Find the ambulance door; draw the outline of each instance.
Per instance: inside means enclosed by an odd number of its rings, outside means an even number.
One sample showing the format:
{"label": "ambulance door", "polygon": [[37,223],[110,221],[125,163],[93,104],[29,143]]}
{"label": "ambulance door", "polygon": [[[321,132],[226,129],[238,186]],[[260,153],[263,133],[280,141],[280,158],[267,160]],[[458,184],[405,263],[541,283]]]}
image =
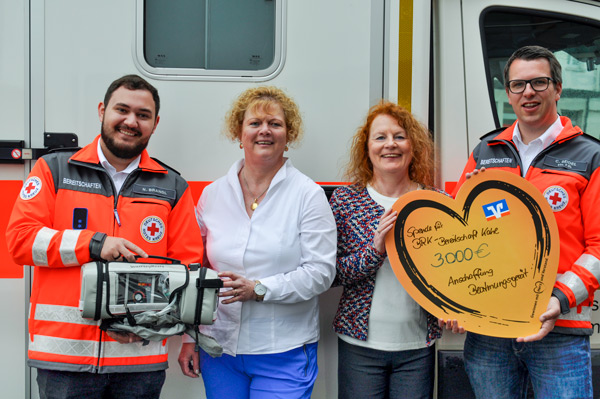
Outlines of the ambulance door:
{"label": "ambulance door", "polygon": [[512,52],[521,46],[535,44],[549,48],[561,63],[563,74],[563,91],[558,106],[559,113],[569,117],[586,132],[596,137],[600,135],[598,123],[600,104],[598,100],[600,73],[600,3],[592,2],[555,0],[521,1],[503,1],[501,7],[497,1],[463,0],[463,12],[466,101],[468,116],[469,150],[473,149],[483,134],[501,126],[509,126],[516,118],[508,101],[503,84],[503,68]]}
{"label": "ambulance door", "polygon": [[12,205],[20,190],[25,173],[23,163],[19,159],[22,153],[17,149],[21,141],[29,142],[29,107],[27,62],[28,25],[28,2],[17,2],[10,0],[0,0],[0,158],[0,209],[0,300],[2,311],[0,339],[2,347],[2,356],[0,356],[0,384],[3,398],[25,398],[28,391],[29,369],[25,366],[27,339],[25,326],[28,300],[29,274],[22,266],[15,265],[8,254],[4,236]]}
{"label": "ambulance door", "polygon": [[[32,13],[43,18],[31,43],[37,48],[35,86],[32,98],[43,103],[33,117],[45,131],[76,133],[82,146],[88,143],[100,132],[97,107],[111,81],[128,73],[141,74],[157,87],[161,97],[160,122],[147,148],[151,155],[172,166],[197,188],[220,177],[243,155],[239,147],[221,134],[225,113],[236,96],[247,88],[262,84],[275,85],[287,91],[299,105],[303,118],[305,130],[303,142],[286,153],[296,167],[317,182],[339,182],[347,159],[351,137],[363,120],[370,106],[384,96],[384,11],[390,1],[372,2],[360,0],[299,1],[275,0],[187,0],[168,2],[110,0],[97,2],[70,0],[47,1],[36,0],[32,2]],[[238,26],[245,29],[264,18],[239,9],[251,3],[259,7],[283,7],[282,18],[274,27],[283,29],[275,54],[281,55],[281,64],[264,76],[251,72],[234,75],[218,74],[202,77],[186,63],[195,55],[200,63],[216,56],[210,44],[203,51],[188,43],[191,36],[220,31],[231,33]],[[321,299],[321,339],[319,347],[319,374],[313,398],[330,398],[336,395],[337,344],[331,326],[339,296],[339,290],[329,290]],[[169,339],[170,364],[162,397],[204,398],[202,380],[182,376],[177,360],[181,338]],[[204,30],[198,27],[212,11],[220,17],[219,22],[208,22]],[[172,40],[173,49],[166,44],[178,30],[191,33],[182,40]],[[225,30],[228,12],[241,23]],[[32,131],[32,141],[41,146],[41,130]],[[250,57],[250,62],[261,62],[264,56],[257,53]],[[218,46],[231,40],[232,34],[211,44]],[[145,12],[146,3],[165,9]],[[181,64],[171,62],[179,56],[183,59]]]}
{"label": "ambulance door", "polygon": [[[457,90],[459,101],[464,101],[464,115],[455,116],[460,123],[466,117],[467,146],[461,151],[462,160],[456,170],[454,179],[458,179],[469,154],[479,142],[481,136],[497,128],[511,125],[516,117],[508,100],[504,87],[503,70],[510,55],[517,49],[526,45],[539,45],[550,48],[562,65],[563,92],[557,106],[559,113],[570,118],[586,132],[596,137],[600,136],[600,25],[600,3],[594,1],[532,0],[525,2],[518,0],[461,0],[459,12],[454,14],[456,27],[461,31],[462,52],[454,55],[464,67],[457,78],[464,83],[464,91]],[[445,334],[438,348],[438,399],[455,397],[458,391],[463,398],[474,398],[462,365],[462,337]],[[597,352],[600,347],[600,340],[595,333],[592,337],[592,345],[594,389],[596,394],[600,391],[600,372]],[[592,316],[594,333],[600,330],[597,301],[595,301]],[[442,158],[452,156],[442,147]]]}

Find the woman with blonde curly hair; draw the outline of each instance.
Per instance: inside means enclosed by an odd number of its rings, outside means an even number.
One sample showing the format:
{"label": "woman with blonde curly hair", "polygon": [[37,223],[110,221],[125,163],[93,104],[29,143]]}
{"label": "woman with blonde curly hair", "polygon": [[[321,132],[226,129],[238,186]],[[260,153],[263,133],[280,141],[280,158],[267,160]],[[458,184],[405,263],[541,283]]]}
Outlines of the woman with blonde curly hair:
{"label": "woman with blonde curly hair", "polygon": [[317,375],[317,342],[319,338],[318,295],[329,288],[335,275],[336,232],[334,220],[323,189],[296,169],[284,155],[289,145],[296,143],[302,132],[302,123],[298,106],[279,88],[262,86],[245,90],[233,104],[226,118],[227,136],[243,149],[244,157],[233,165],[227,174],[205,188],[197,206],[197,217],[205,242],[205,262],[218,271],[225,288],[219,295],[222,299],[214,325],[202,327],[203,333],[213,337],[223,346],[224,354],[219,358],[211,358],[206,352],[194,353],[194,344],[186,342],[182,346],[179,361],[184,375],[197,378],[201,369],[208,398],[309,398]]}
{"label": "woman with blonde curly hair", "polygon": [[338,398],[432,398],[433,390],[435,355],[434,344],[441,331],[435,318],[422,309],[408,294],[396,278],[386,255],[385,236],[393,227],[397,214],[391,207],[400,196],[415,190],[432,189],[434,170],[433,141],[427,129],[418,122],[410,112],[394,103],[383,101],[370,109],[364,124],[354,136],[346,175],[353,184],[335,190],[330,201],[337,224],[338,238],[336,284],[343,286],[343,292],[333,324],[338,337]]}

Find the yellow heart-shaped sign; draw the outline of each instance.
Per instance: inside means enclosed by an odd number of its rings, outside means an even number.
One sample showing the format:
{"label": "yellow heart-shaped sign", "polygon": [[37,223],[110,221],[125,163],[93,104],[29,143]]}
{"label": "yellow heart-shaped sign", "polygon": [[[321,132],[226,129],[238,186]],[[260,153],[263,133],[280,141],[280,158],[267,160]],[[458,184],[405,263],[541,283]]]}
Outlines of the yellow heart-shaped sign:
{"label": "yellow heart-shaped sign", "polygon": [[386,250],[395,274],[409,294],[425,309],[433,315],[446,320],[455,318],[466,330],[492,336],[513,338],[537,334],[541,325],[539,318],[546,309],[556,277],[559,255],[559,233],[553,213],[544,197],[535,186],[515,174],[498,170],[488,170],[472,177],[465,182],[454,199],[431,190],[417,190],[402,196],[392,207],[399,213],[394,227],[386,238]]}

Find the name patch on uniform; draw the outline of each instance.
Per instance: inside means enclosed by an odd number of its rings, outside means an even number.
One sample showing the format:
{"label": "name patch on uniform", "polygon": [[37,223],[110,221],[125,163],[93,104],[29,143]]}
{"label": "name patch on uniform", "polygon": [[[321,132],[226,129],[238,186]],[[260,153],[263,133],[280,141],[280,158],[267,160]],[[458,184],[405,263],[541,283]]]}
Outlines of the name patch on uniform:
{"label": "name patch on uniform", "polygon": [[42,187],[42,183],[41,179],[36,176],[30,176],[25,182],[20,193],[21,199],[25,200],[29,200],[33,198],[40,192]]}
{"label": "name patch on uniform", "polygon": [[171,199],[176,199],[176,194],[175,190],[162,188],[163,187],[141,185],[139,184],[134,184],[133,188],[133,192],[139,194],[152,195],[166,198]]}
{"label": "name patch on uniform", "polygon": [[544,164],[551,167],[555,167],[563,169],[585,172],[587,169],[588,162],[570,160],[568,159],[563,159],[550,156],[546,156],[544,159]]}
{"label": "name patch on uniform", "polygon": [[62,183],[67,186],[73,186],[77,187],[86,188],[96,189],[98,190],[102,188],[102,184],[97,182],[89,182],[67,178],[63,178]]}
{"label": "name patch on uniform", "polygon": [[480,159],[479,161],[479,165],[482,166],[487,166],[491,165],[496,166],[512,166],[514,163],[514,158],[505,157],[503,158],[496,158]]}
{"label": "name patch on uniform", "polygon": [[165,224],[159,217],[155,216],[147,216],[142,222],[140,228],[140,232],[142,236],[147,242],[152,243],[156,243],[160,241],[164,237],[165,229]]}
{"label": "name patch on uniform", "polygon": [[563,188],[559,186],[550,186],[545,190],[543,194],[550,206],[553,211],[556,212],[562,211],[567,206],[569,199],[567,191]]}
{"label": "name patch on uniform", "polygon": [[507,204],[506,199],[501,199],[503,200],[496,201],[482,206],[487,221],[501,218],[502,216],[506,216],[510,214],[510,211]]}

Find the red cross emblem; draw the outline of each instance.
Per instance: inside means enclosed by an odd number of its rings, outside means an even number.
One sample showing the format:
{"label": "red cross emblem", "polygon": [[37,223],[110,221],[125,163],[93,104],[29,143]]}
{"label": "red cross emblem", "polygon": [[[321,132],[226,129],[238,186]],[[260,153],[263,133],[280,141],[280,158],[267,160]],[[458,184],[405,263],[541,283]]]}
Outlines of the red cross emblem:
{"label": "red cross emblem", "polygon": [[156,236],[154,235],[160,231],[160,230],[156,225],[156,223],[152,223],[152,225],[147,227],[147,229],[151,236]]}
{"label": "red cross emblem", "polygon": [[30,192],[36,188],[36,185],[31,182],[29,182],[29,183],[25,188],[25,190],[27,194],[32,193]]}
{"label": "red cross emblem", "polygon": [[30,176],[25,182],[22,188],[20,195],[21,199],[25,200],[29,200],[33,198],[40,192],[42,187],[42,183],[41,179],[36,176]]}
{"label": "red cross emblem", "polygon": [[553,195],[548,198],[552,203],[554,205],[563,200],[562,199],[561,197],[556,191]]}
{"label": "red cross emblem", "polygon": [[165,233],[165,225],[161,218],[157,216],[147,216],[142,222],[140,226],[140,232],[144,240],[150,243],[157,243],[164,237]]}
{"label": "red cross emblem", "polygon": [[543,194],[551,208],[555,212],[561,211],[566,208],[569,199],[568,194],[566,190],[560,186],[551,186],[546,189]]}

